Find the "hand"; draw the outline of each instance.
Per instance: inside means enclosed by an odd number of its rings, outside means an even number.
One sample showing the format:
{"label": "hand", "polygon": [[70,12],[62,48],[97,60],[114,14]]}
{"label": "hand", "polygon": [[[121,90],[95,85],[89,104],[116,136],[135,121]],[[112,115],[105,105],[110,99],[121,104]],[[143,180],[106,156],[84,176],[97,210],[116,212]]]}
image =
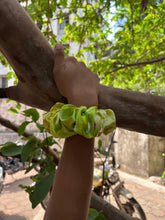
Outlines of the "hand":
{"label": "hand", "polygon": [[69,103],[78,106],[84,105],[88,107],[93,106],[97,106],[98,104],[99,84],[99,80],[98,76],[89,69],[87,68],[83,62],[79,62],[73,57],[64,57],[64,49],[62,45],[58,43],[55,47],[55,58],[54,69],[53,73],[55,82],[59,91],[63,96],[67,98],[68,102]]}

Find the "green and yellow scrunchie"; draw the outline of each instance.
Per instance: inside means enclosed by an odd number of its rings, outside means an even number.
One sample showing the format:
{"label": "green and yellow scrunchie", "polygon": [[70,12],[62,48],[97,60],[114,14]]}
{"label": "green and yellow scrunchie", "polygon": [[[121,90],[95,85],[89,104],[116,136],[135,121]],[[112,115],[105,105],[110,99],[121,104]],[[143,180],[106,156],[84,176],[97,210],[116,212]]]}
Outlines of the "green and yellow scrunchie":
{"label": "green and yellow scrunchie", "polygon": [[58,138],[66,138],[74,135],[77,134],[84,136],[86,138],[90,138],[99,136],[101,133],[106,134],[110,133],[114,130],[116,126],[116,122],[115,115],[113,111],[109,109],[105,110],[101,109],[97,109],[97,107],[96,106],[88,108],[88,110],[85,106],[77,107],[75,106],[70,104],[56,103],[50,110],[49,112],[44,114],[43,117],[43,122],[45,129],[55,137]]}

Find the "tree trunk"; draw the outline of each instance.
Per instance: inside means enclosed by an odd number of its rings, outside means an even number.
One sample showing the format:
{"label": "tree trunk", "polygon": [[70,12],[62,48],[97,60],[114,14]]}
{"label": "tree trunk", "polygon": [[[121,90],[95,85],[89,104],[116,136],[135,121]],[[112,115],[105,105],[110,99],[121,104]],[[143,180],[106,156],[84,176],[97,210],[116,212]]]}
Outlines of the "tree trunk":
{"label": "tree trunk", "polygon": [[[66,103],[66,99],[60,95],[53,80],[52,74],[53,66],[53,51],[52,49],[38,28],[33,22],[28,15],[20,5],[17,0],[0,0],[0,50],[5,56],[13,68],[19,80],[18,86],[10,87],[4,91],[4,89],[0,90],[0,97],[15,100],[30,106],[36,107],[48,111],[51,106],[57,102],[62,102]],[[114,110],[117,121],[117,126],[126,129],[149,134],[165,137],[165,97],[157,96],[114,88],[101,85],[101,90],[99,96],[99,108],[110,108]]]}

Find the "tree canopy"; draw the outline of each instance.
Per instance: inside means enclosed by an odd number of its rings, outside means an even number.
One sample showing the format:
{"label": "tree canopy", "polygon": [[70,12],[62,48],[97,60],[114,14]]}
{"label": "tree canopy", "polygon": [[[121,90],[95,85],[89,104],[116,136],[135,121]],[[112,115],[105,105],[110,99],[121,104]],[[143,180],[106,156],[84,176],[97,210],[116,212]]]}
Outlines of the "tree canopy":
{"label": "tree canopy", "polygon": [[[79,45],[76,53],[76,57],[82,60],[84,52],[90,52],[93,56],[93,60],[88,64],[92,71],[98,73],[103,84],[119,88],[146,92],[156,94],[164,95],[165,71],[165,56],[164,52],[165,48],[165,30],[164,26],[165,12],[165,4],[163,1],[149,0],[140,0],[136,1],[132,0],[124,1],[117,0],[113,1],[106,0],[98,1],[90,1],[74,0],[70,1],[64,0],[30,0],[19,0],[19,1],[37,25],[53,47],[57,40],[56,36],[53,32],[52,26],[52,22],[57,19],[59,23],[62,23],[66,15],[70,15],[70,22],[66,24],[64,37],[59,41],[64,44],[74,42]],[[1,58],[1,63],[7,65],[2,55]],[[11,78],[11,71],[7,76]]]}

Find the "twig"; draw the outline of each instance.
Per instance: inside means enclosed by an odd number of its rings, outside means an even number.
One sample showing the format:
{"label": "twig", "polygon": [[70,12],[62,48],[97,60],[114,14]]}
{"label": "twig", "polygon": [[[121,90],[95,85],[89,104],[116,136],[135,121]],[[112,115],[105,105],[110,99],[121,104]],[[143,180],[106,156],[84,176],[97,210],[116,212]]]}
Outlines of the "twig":
{"label": "twig", "polygon": [[131,21],[132,26],[131,30],[132,34],[132,39],[133,37],[132,42],[133,46],[134,44],[134,22],[133,18],[134,14],[133,5],[130,0],[128,0],[129,5],[130,4],[131,11],[131,15],[132,23]]}
{"label": "twig", "polygon": [[114,72],[118,72],[116,71],[129,67],[138,66],[142,66],[155,63],[160,62],[164,60],[165,60],[165,57],[163,57],[161,58],[155,59],[147,61],[140,62],[127,64],[125,63],[126,64],[121,64],[122,66],[113,71],[109,72],[109,74]]}
{"label": "twig", "polygon": [[[16,132],[18,132],[18,130],[19,126],[8,120],[0,116],[0,124]],[[55,153],[57,152],[53,151],[50,147],[43,146],[42,148],[44,152],[50,154],[52,156],[53,156],[55,164],[57,165],[59,161],[59,156]],[[32,132],[26,131],[22,134],[25,137],[35,136],[34,135]],[[41,141],[41,140],[37,138],[38,143],[42,142]]]}
{"label": "twig", "polygon": [[158,44],[154,47],[147,51],[139,57],[137,61],[138,61],[143,57],[149,53],[154,49],[162,44],[165,40],[165,39],[162,41],[158,43],[160,44]]}

